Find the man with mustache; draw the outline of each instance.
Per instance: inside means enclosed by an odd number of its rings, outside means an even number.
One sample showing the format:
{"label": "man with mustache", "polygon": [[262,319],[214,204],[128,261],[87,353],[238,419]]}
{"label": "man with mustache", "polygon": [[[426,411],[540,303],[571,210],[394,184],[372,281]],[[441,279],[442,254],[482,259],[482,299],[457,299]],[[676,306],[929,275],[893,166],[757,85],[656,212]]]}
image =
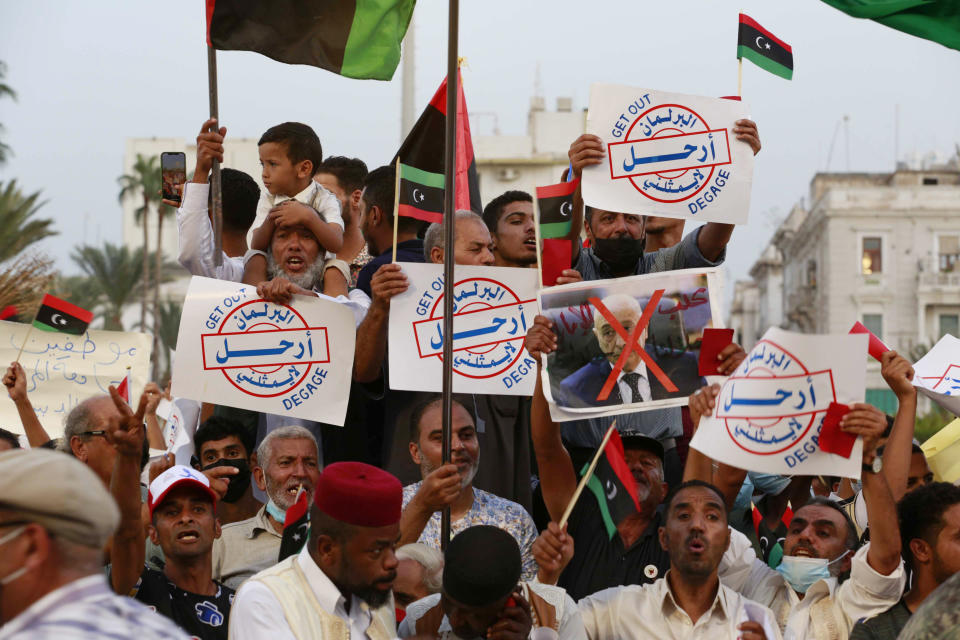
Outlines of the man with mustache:
{"label": "man with mustache", "polygon": [[514,537],[523,557],[523,580],[532,580],[537,570],[532,554],[532,546],[537,534],[535,525],[530,515],[518,504],[474,487],[473,483],[478,467],[480,453],[474,418],[460,402],[454,401],[451,430],[451,462],[442,465],[442,397],[436,396],[415,408],[411,418],[409,450],[412,460],[420,468],[422,480],[403,488],[403,514],[400,524],[402,545],[417,541],[440,549],[440,512],[449,505],[451,511],[451,536],[475,525],[491,525],[503,529]]}
{"label": "man with mustache", "polygon": [[637,637],[703,639],[779,640],[780,636],[772,612],[764,606],[746,599],[720,582],[718,571],[721,559],[730,543],[730,533],[723,496],[717,488],[705,482],[694,480],[680,484],[665,501],[664,524],[658,530],[659,543],[669,555],[670,570],[664,577],[651,584],[614,587],[582,599],[578,605],[589,640],[614,640]]}
{"label": "man with mustache", "polygon": [[529,268],[537,266],[536,235],[532,196],[524,191],[512,190],[504,193],[490,201],[484,209],[482,217],[493,239],[494,266]]}
{"label": "man with mustache", "polygon": [[286,511],[295,503],[298,489],[302,486],[311,499],[320,474],[318,463],[318,448],[314,436],[303,427],[293,425],[275,429],[266,436],[257,450],[253,476],[258,487],[267,494],[269,500],[252,518],[225,525],[221,537],[215,541],[213,549],[213,577],[235,590],[246,579],[258,572],[277,563]]}
{"label": "man with mustache", "polygon": [[398,563],[395,550],[399,538],[402,495],[402,486],[394,476],[373,466],[357,462],[340,462],[328,466],[320,476],[312,500],[310,537],[303,551],[252,577],[238,591],[230,624],[230,639],[235,640],[296,640],[345,638],[387,640],[397,635],[391,591]]}

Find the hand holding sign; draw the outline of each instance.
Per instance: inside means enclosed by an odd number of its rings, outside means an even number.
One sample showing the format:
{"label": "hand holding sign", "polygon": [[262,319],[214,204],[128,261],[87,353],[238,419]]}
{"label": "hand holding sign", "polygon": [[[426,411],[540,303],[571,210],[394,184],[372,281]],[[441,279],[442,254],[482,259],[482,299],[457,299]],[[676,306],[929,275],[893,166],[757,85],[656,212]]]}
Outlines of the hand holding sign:
{"label": "hand holding sign", "polygon": [[840,421],[840,427],[845,433],[862,437],[863,443],[863,456],[867,458],[876,451],[887,425],[886,416],[877,408],[865,403],[856,403],[850,406],[850,411],[843,416]]}
{"label": "hand holding sign", "polygon": [[888,385],[894,392],[899,399],[915,397],[917,392],[912,382],[915,375],[913,367],[906,359],[893,350],[889,350],[881,355],[881,374]]}

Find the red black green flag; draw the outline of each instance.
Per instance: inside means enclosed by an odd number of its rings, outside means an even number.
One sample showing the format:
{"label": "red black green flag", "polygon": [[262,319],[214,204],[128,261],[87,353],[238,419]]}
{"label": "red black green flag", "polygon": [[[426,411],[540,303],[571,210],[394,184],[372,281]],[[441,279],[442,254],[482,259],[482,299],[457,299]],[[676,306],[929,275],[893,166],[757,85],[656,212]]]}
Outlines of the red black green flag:
{"label": "red black green flag", "polygon": [[[618,432],[615,429],[599,459],[593,474],[586,486],[596,496],[604,525],[610,538],[615,534],[617,525],[626,517],[641,510],[637,498],[637,490],[635,481],[625,461],[623,444]],[[583,473],[587,472],[588,466],[584,468]]]}
{"label": "red black green flag", "polygon": [[737,58],[745,58],[768,71],[786,79],[792,79],[793,69],[793,59],[791,47],[768,31],[747,15],[740,13],[739,20]]}
{"label": "red black green flag", "polygon": [[400,163],[399,168],[398,215],[409,217],[432,223],[441,223],[443,218],[444,200],[444,175],[425,171]]}
{"label": "red black green flag", "polygon": [[309,531],[309,504],[307,490],[301,489],[294,504],[286,511],[279,553],[278,562],[284,561],[288,557],[299,553],[307,542]]}
{"label": "red black green flag", "polygon": [[565,237],[570,233],[572,224],[573,196],[579,183],[579,179],[570,182],[566,182],[545,187],[537,187],[536,192],[538,205],[540,232],[541,238],[556,238]]}
{"label": "red black green flag", "polygon": [[34,327],[42,330],[59,332],[77,335],[84,334],[93,318],[93,313],[47,293],[42,300],[33,323]]}
{"label": "red black green flag", "polygon": [[952,49],[960,50],[960,10],[954,0],[822,0],[827,4],[855,18],[869,19],[894,29],[925,39],[933,41]]}
{"label": "red black green flag", "polygon": [[[445,132],[447,107],[446,100],[447,81],[446,77],[405,139],[393,160],[399,159],[402,164],[435,174],[445,174]],[[458,97],[456,127],[455,209],[471,210],[481,215],[482,209],[477,172],[462,81],[458,69]]]}
{"label": "red black green flag", "polygon": [[241,0],[206,0],[208,44],[215,49],[253,51],[284,63],[312,65],[352,78],[391,80],[400,60],[401,44],[413,13],[416,0]]}

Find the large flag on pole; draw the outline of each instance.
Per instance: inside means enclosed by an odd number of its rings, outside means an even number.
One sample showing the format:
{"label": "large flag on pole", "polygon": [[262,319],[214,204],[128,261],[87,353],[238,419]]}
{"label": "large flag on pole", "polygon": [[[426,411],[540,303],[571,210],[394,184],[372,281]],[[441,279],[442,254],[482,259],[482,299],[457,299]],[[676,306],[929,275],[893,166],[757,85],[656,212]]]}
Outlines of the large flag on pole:
{"label": "large flag on pole", "polygon": [[391,80],[400,60],[401,45],[413,12],[416,0],[241,0],[206,0],[207,42],[214,49],[253,51],[284,63],[316,66],[352,78]]}
{"label": "large flag on pole", "polygon": [[792,48],[745,14],[740,13],[739,20],[737,58],[745,58],[768,71],[786,79],[792,79],[793,69]]}
{"label": "large flag on pole", "polygon": [[822,0],[827,4],[853,17],[873,20],[884,25],[924,39],[930,40],[952,49],[960,50],[960,10],[955,0]]}
{"label": "large flag on pole", "polygon": [[[641,510],[637,498],[637,490],[634,478],[626,463],[623,445],[618,432],[614,430],[606,445],[593,473],[586,486],[596,497],[601,513],[601,517],[607,533],[611,539],[615,533],[617,525],[626,517]],[[583,473],[588,471],[589,465],[584,468]]]}
{"label": "large flag on pole", "polygon": [[[444,174],[446,103],[447,82],[446,77],[402,144],[394,159],[399,159],[402,164],[435,174]],[[482,212],[478,177],[474,155],[462,80],[458,77],[458,101],[456,119],[456,162],[455,183],[456,187],[455,208],[472,210],[478,214]]]}

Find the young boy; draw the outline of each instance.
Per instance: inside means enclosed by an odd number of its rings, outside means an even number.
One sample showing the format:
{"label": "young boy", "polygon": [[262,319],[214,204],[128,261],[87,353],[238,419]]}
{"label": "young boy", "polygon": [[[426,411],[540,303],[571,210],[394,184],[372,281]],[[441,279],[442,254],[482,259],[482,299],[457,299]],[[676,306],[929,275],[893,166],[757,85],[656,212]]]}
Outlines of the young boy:
{"label": "young boy", "polygon": [[[332,193],[312,179],[322,160],[322,148],[318,137],[310,127],[300,123],[288,122],[269,128],[258,142],[263,182],[268,192],[262,196],[258,207],[255,225],[260,224],[251,233],[250,248],[262,252],[267,250],[276,227],[300,224],[306,226],[330,256],[342,248],[344,225],[338,200]],[[255,253],[245,264],[243,283],[258,284],[268,279],[266,259],[261,255]],[[283,205],[291,200],[306,206]]]}

